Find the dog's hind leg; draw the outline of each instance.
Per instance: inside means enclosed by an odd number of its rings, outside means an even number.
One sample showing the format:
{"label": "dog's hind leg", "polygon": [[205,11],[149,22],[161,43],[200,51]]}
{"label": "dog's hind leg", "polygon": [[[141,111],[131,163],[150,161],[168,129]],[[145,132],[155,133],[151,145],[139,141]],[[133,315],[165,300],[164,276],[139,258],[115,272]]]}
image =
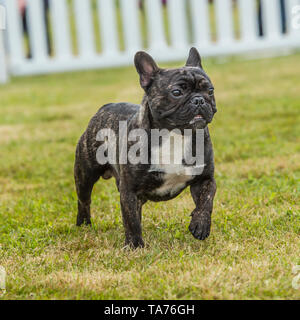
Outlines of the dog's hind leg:
{"label": "dog's hind leg", "polygon": [[99,179],[101,175],[101,169],[92,169],[88,166],[84,159],[80,158],[79,146],[76,153],[76,158],[75,162],[74,173],[76,188],[78,199],[78,209],[77,222],[77,226],[81,226],[83,224],[90,225],[91,223],[90,207],[91,203],[91,196],[94,185]]}

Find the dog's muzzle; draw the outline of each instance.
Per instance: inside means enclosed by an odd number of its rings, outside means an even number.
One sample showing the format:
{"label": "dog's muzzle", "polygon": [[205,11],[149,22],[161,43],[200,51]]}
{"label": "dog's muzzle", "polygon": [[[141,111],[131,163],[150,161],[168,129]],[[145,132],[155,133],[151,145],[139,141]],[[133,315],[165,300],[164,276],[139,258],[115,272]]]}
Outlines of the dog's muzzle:
{"label": "dog's muzzle", "polygon": [[201,95],[197,95],[192,98],[190,102],[190,105],[193,110],[194,117],[191,119],[190,124],[194,124],[198,122],[204,122],[209,123],[212,121],[214,114],[213,108],[211,106]]}

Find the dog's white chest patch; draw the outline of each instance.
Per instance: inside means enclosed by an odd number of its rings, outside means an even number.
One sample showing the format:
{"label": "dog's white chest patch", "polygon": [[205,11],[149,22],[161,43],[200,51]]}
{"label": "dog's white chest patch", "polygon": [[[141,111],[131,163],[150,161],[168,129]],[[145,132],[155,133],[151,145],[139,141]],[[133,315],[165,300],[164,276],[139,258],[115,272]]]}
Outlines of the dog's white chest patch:
{"label": "dog's white chest patch", "polygon": [[169,194],[172,196],[179,192],[181,190],[185,188],[187,182],[191,180],[193,178],[190,176],[186,176],[175,174],[165,174],[164,179],[164,184],[160,187],[154,190],[153,192],[155,195],[162,196]]}
{"label": "dog's white chest patch", "polygon": [[[163,196],[168,194],[173,195],[184,189],[187,183],[188,182],[193,179],[194,176],[189,173],[189,168],[182,164],[183,157],[184,143],[184,139],[182,135],[171,132],[170,134],[171,138],[169,142],[163,141],[162,146],[151,148],[152,159],[156,159],[156,164],[152,164],[149,172],[160,172],[165,173],[163,177],[164,181],[163,185],[153,191],[152,193],[159,196]],[[170,147],[166,144],[170,143]]]}

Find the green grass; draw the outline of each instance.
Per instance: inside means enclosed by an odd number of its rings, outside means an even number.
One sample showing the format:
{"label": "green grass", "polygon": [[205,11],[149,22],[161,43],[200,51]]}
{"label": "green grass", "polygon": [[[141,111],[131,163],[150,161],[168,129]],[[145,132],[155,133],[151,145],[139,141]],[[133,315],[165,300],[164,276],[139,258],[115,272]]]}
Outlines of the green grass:
{"label": "green grass", "polygon": [[76,142],[86,127],[89,120],[101,105],[110,102],[123,101],[140,102],[142,94],[134,67],[118,69],[13,79],[11,83],[0,88],[0,264],[7,269],[7,291],[3,299],[300,299],[300,291],[292,288],[292,267],[300,264],[300,213],[299,209],[300,147],[300,113],[299,72],[300,55],[252,61],[233,61],[218,65],[214,60],[205,60],[205,66],[215,85],[219,111],[211,128],[216,160],[216,178],[218,186],[210,238],[203,242],[196,241],[187,230],[194,205],[187,190],[175,200],[159,204],[149,203],[144,207],[143,226],[146,249],[129,252],[123,249],[124,238],[118,193],[112,180],[98,183],[93,194],[93,228],[75,228],[76,198],[72,174]]}

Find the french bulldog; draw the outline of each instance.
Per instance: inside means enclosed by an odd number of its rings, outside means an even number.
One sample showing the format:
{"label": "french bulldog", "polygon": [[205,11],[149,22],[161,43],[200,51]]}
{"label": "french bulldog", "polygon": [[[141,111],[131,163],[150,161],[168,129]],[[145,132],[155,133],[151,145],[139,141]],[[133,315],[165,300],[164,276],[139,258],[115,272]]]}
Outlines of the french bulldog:
{"label": "french bulldog", "polygon": [[[83,224],[91,225],[91,218],[90,209],[93,186],[100,178],[107,179],[114,177],[120,194],[120,199],[123,222],[125,230],[125,246],[132,248],[144,247],[144,242],[142,236],[142,206],[148,201],[166,201],[177,197],[185,188],[190,187],[190,191],[195,204],[189,229],[192,234],[196,239],[203,240],[209,236],[211,227],[211,218],[216,190],[216,183],[214,177],[214,158],[213,149],[208,127],[217,111],[213,84],[203,69],[200,55],[196,48],[192,48],[185,66],[177,69],[165,69],[159,68],[151,56],[144,52],[138,52],[135,56],[135,65],[140,78],[140,84],[145,93],[141,106],[129,103],[115,103],[102,106],[92,119],[77,145],[74,171],[78,203],[77,227]],[[153,130],[191,130],[194,137],[197,128],[203,130],[204,142],[203,154],[204,162],[201,174],[187,174],[188,165],[183,161],[179,166],[169,165],[145,163],[134,163],[120,161],[120,151],[117,151],[115,163],[99,163],[97,153],[101,147],[111,145],[104,139],[99,139],[98,133],[105,128],[113,131],[116,135],[115,144],[116,150],[126,147],[127,151],[135,142],[129,141],[128,136],[120,133],[120,123],[126,123],[128,132],[135,129],[142,129],[148,136],[148,144],[146,148],[148,160],[155,151],[149,142]]]}

